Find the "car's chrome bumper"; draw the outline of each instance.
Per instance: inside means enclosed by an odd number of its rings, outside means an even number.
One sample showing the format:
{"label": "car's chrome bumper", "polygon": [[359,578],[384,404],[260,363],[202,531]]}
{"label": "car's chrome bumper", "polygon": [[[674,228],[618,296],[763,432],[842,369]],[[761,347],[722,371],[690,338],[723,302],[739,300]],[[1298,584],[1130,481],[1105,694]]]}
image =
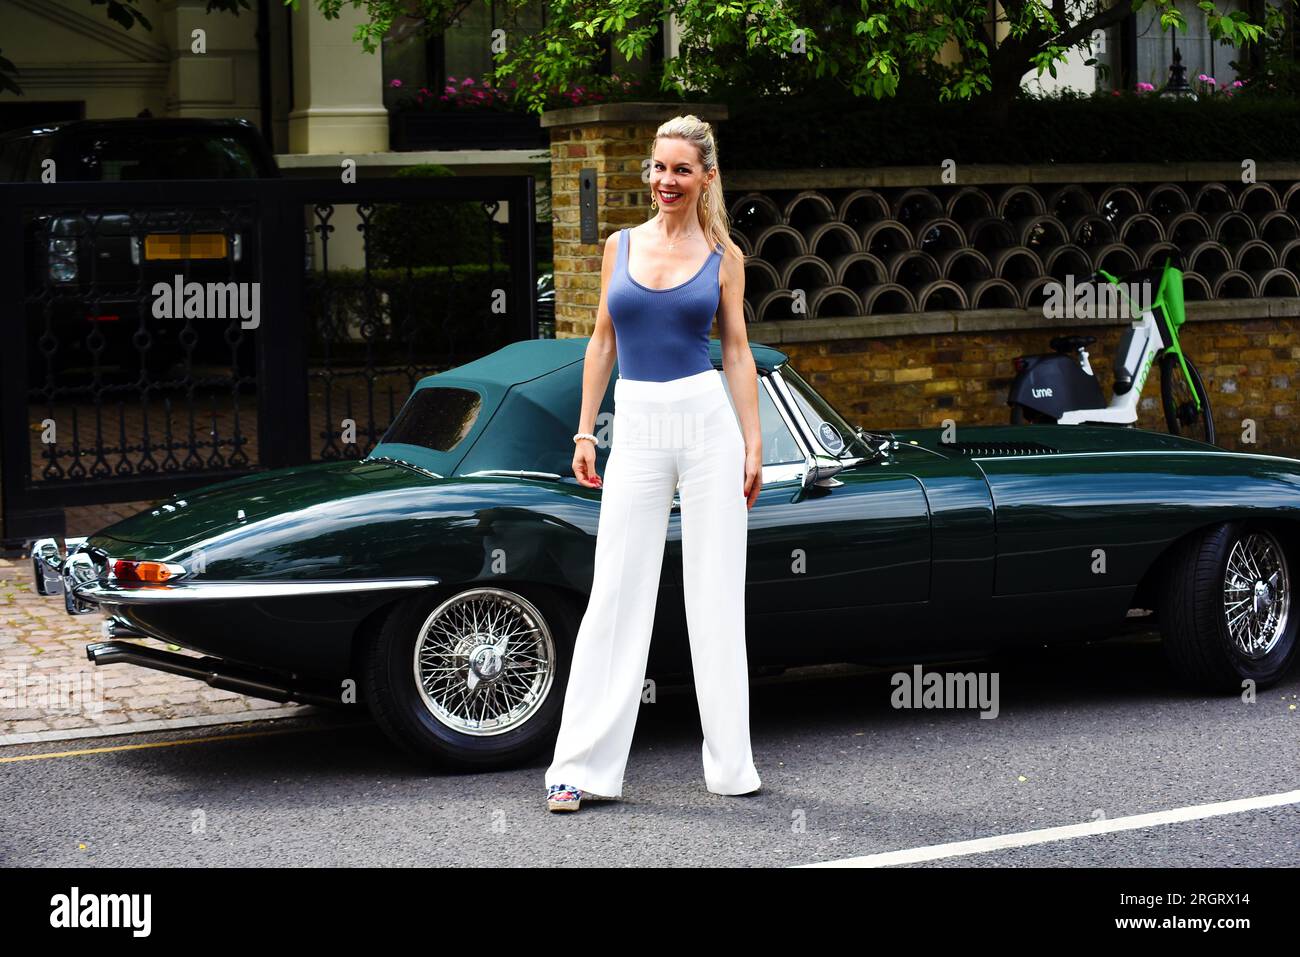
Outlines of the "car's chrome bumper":
{"label": "car's chrome bumper", "polygon": [[84,550],[87,537],[65,537],[66,553],[57,538],[50,537],[38,539],[33,544],[31,554],[36,589],[39,594],[48,595],[63,593],[68,614],[86,614],[97,610],[95,605],[86,601],[80,592],[86,586],[97,581],[98,574],[90,557]]}
{"label": "car's chrome bumper", "polygon": [[253,581],[178,581],[161,584],[124,583],[102,575],[86,548],[86,537],[66,539],[67,554],[60,549],[58,538],[41,538],[32,545],[32,556],[37,592],[44,595],[63,593],[69,614],[86,614],[97,610],[100,605],[147,605],[176,602],[249,599],[427,588],[440,583],[439,578]]}
{"label": "car's chrome bumper", "polygon": [[238,582],[200,581],[166,584],[124,584],[114,581],[95,580],[75,585],[77,598],[99,604],[138,605],[205,600],[260,599],[273,597],[339,594],[343,593],[425,588],[440,583],[438,578],[402,579]]}

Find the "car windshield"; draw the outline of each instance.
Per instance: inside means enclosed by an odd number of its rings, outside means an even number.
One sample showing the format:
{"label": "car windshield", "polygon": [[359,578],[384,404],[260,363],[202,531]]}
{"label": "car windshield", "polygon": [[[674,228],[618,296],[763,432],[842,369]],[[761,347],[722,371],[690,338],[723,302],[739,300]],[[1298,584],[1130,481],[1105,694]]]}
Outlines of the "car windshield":
{"label": "car windshield", "polygon": [[786,364],[781,369],[782,378],[789,388],[799,410],[810,430],[826,453],[843,458],[860,456],[869,457],[873,455],[872,449],[856,433],[851,425],[805,381],[790,365]]}
{"label": "car windshield", "polygon": [[73,174],[67,178],[88,181],[129,181],[136,180],[256,178],[260,175],[257,159],[243,137],[225,133],[203,132],[170,133],[163,131],[96,132],[73,135],[61,149],[72,165]]}

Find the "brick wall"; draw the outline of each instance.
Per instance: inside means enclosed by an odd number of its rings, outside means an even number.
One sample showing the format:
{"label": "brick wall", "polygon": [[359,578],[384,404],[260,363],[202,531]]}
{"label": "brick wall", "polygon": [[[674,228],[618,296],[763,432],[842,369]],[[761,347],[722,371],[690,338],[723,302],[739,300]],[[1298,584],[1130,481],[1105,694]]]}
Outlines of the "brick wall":
{"label": "brick wall", "polygon": [[[1049,352],[1049,338],[1069,331],[1098,336],[1089,353],[1105,395],[1111,394],[1111,358],[1124,324],[1084,324],[1052,328],[1041,326],[1041,289],[1022,277],[1017,308],[835,316],[833,310],[799,321],[750,321],[749,337],[787,352],[799,370],[856,423],[872,428],[939,426],[945,418],[972,425],[1008,423],[1006,396],[1016,355]],[[1300,166],[1273,163],[1258,174],[1283,186],[1234,186],[1240,170],[1229,164],[1083,166],[1062,167],[964,167],[963,183],[981,185],[991,208],[1010,222],[1026,212],[1068,213],[1076,201],[1087,205],[1086,189],[1051,184],[1135,184],[1121,191],[1134,209],[1143,208],[1147,227],[1177,231],[1179,204],[1208,211],[1207,227],[1229,253],[1232,279],[1240,285],[1250,263],[1237,263],[1245,251],[1263,256],[1260,239],[1291,269],[1300,241],[1287,229],[1300,213]],[[591,335],[599,302],[603,240],[614,231],[647,220],[649,191],[641,172],[656,127],[676,111],[662,104],[622,103],[550,111],[541,120],[550,129],[557,337]],[[1189,299],[1182,340],[1208,387],[1221,447],[1300,456],[1296,379],[1300,378],[1300,304],[1292,284],[1277,282],[1275,272],[1256,276],[1268,289],[1209,288]],[[894,199],[879,213],[910,222],[917,217],[908,204],[946,194],[940,169],[916,168],[724,171],[738,242],[763,245],[764,228],[794,226],[825,262],[824,235],[803,219],[822,208],[853,221],[855,206],[826,202],[811,193],[849,194],[866,189]],[[1223,222],[1211,214],[1223,203],[1240,204],[1257,219],[1255,241],[1217,235]],[[580,211],[580,170],[596,170],[595,236],[583,241]],[[1158,370],[1152,370],[1140,409],[1139,426],[1164,431]],[[725,106],[694,103],[690,111],[713,122],[726,119]],[[781,313],[748,301],[760,292],[757,282],[747,293],[746,314]],[[1113,243],[1088,255],[1125,258],[1123,243]],[[1255,420],[1256,443],[1242,443],[1243,419]],[[1145,246],[1147,258],[1172,243]],[[1043,198],[1019,213],[1019,201]],[[1267,213],[1273,207],[1292,210],[1284,215]],[[774,268],[782,267],[779,242]],[[770,192],[783,202],[764,202]],[[1238,215],[1231,222],[1248,228]]]}
{"label": "brick wall", "polygon": [[[1016,355],[1049,352],[1048,342],[1059,330],[1037,328],[1008,330],[830,340],[774,344],[789,356],[794,366],[855,424],[871,428],[939,426],[946,417],[967,425],[1006,424],[1010,419],[1005,397],[1014,372],[1012,360]],[[1182,345],[1197,366],[1208,388],[1220,446],[1230,449],[1292,455],[1300,454],[1300,320],[1285,318],[1190,322],[1182,327]],[[1078,329],[1098,339],[1087,351],[1107,398],[1113,381],[1111,358],[1124,326]],[[1158,370],[1153,368],[1140,405],[1139,427],[1164,431]],[[1256,444],[1242,444],[1243,419],[1255,419]],[[750,341],[765,342],[761,323],[750,326]]]}
{"label": "brick wall", "polygon": [[[641,181],[641,163],[655,129],[647,124],[572,127],[551,131],[551,178],[556,299],[555,329],[557,337],[590,335],[599,303],[603,238],[619,229],[647,219],[648,189]],[[597,169],[597,190],[600,197],[600,243],[580,242],[579,176],[583,168]]]}
{"label": "brick wall", "polygon": [[[552,111],[543,116],[543,125],[550,128],[551,196],[556,296],[555,337],[590,336],[599,304],[601,269],[605,238],[617,230],[646,221],[650,216],[650,188],[641,175],[657,127],[676,112],[660,104],[623,103]],[[597,201],[595,208],[597,242],[583,242],[581,233],[580,172],[587,168],[596,170]],[[725,109],[703,104],[690,111],[711,122],[725,116]]]}

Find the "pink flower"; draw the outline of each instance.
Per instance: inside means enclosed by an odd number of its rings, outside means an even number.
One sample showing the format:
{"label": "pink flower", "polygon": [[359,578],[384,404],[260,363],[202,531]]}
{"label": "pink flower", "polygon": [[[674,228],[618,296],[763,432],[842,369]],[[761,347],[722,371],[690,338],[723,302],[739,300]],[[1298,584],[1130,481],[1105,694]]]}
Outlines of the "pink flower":
{"label": "pink flower", "polygon": [[1208,78],[1206,74],[1202,73],[1196,78],[1200,81],[1205,82]]}
{"label": "pink flower", "polygon": [[402,85],[402,81],[397,78],[393,78],[390,82],[390,88],[400,88]]}
{"label": "pink flower", "polygon": [[1206,77],[1205,80],[1209,85],[1216,85],[1216,80],[1212,77]]}
{"label": "pink flower", "polygon": [[467,77],[462,81],[461,86],[469,86],[474,84],[474,81],[472,77]]}
{"label": "pink flower", "polygon": [[1239,88],[1243,86],[1243,82],[1240,80],[1235,80],[1232,85],[1235,88]]}

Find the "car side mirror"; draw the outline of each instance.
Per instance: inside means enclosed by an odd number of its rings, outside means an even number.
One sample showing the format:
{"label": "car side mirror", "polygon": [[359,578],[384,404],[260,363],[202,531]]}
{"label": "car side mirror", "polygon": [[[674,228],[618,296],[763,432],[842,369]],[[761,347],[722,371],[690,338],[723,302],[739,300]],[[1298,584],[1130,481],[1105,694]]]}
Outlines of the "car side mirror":
{"label": "car side mirror", "polygon": [[814,454],[805,458],[805,468],[802,481],[802,486],[805,491],[815,485],[828,488],[844,484],[832,477],[844,468],[844,464],[840,460],[830,456],[818,453]]}

